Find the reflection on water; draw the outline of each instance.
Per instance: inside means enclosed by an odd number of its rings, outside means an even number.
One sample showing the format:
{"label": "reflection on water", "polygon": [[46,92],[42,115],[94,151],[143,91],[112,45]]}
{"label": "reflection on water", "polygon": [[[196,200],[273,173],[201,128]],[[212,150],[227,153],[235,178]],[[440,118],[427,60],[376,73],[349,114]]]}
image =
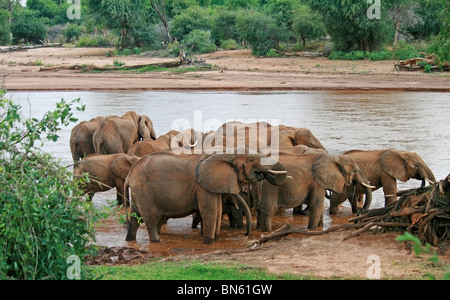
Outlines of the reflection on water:
{"label": "reflection on water", "polygon": [[[448,152],[450,145],[450,95],[446,93],[415,93],[397,92],[381,93],[317,92],[308,92],[252,93],[216,92],[18,92],[6,94],[14,101],[21,104],[24,116],[40,117],[47,111],[53,109],[56,102],[63,98],[67,101],[80,97],[82,103],[86,105],[86,111],[73,113],[80,120],[88,120],[99,115],[121,115],[130,110],[150,116],[158,135],[170,130],[175,120],[183,119],[192,127],[210,129],[205,127],[211,119],[221,123],[231,120],[252,121],[267,121],[276,120],[285,125],[309,128],[328,150],[332,154],[338,154],[353,149],[364,149],[368,150],[390,148],[416,152],[425,160],[439,180],[450,174],[450,156]],[[71,160],[69,144],[70,128],[63,128],[58,142],[46,144],[45,150],[51,152],[65,164],[70,164]],[[177,233],[175,229],[181,226],[197,233],[194,229],[190,229],[190,218],[185,221],[170,220],[165,230],[181,237],[185,232]],[[114,198],[114,191],[95,195],[94,201],[100,205],[108,198]],[[376,191],[372,208],[383,206],[382,191]],[[419,181],[411,180],[407,183],[399,183],[399,189],[416,187],[420,185]],[[280,217],[281,222],[296,218],[289,215],[289,209],[284,217]],[[145,230],[140,228],[141,239],[148,241]],[[330,224],[335,221],[327,215],[324,220]],[[120,240],[124,239],[124,233],[120,232]]]}

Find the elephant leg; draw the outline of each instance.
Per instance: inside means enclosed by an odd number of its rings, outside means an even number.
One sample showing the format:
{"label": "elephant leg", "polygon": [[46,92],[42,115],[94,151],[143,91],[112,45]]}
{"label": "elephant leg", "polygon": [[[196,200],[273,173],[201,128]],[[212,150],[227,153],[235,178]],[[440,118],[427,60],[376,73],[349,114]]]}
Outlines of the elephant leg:
{"label": "elephant leg", "polygon": [[159,234],[161,233],[161,229],[162,225],[167,224],[167,222],[169,218],[166,216],[162,216],[158,223],[157,228],[157,233]]}
{"label": "elephant leg", "polygon": [[117,204],[118,206],[123,205],[124,201],[124,195],[123,197],[124,189],[124,180],[116,180],[116,198]]}
{"label": "elephant leg", "polygon": [[200,212],[194,212],[192,216],[192,219],[191,228],[197,228],[198,224],[201,223],[201,217],[199,213]]}
{"label": "elephant leg", "polygon": [[139,223],[138,218],[140,218],[139,212],[132,206],[131,210],[131,214],[127,225],[128,227],[127,235],[125,240],[128,241],[132,241],[136,240],[136,235],[140,224]]}
{"label": "elephant leg", "polygon": [[213,243],[218,237],[220,230],[220,224],[222,213],[222,199],[221,194],[217,194],[211,193],[205,190],[206,189],[199,188],[197,192],[197,196],[198,206],[200,213],[202,217],[203,237],[203,243],[208,245]]}
{"label": "elephant leg", "polygon": [[397,184],[396,179],[390,176],[384,176],[386,177],[382,177],[382,184],[383,190],[385,197],[385,207],[391,204],[392,203],[397,201],[397,195],[396,197],[397,189]]}
{"label": "elephant leg", "polygon": [[324,202],[325,194],[325,190],[321,188],[317,187],[316,187],[314,188],[313,188],[310,194],[310,202],[309,200],[310,214],[308,224],[308,229],[315,229],[318,227],[322,227],[323,225]]}

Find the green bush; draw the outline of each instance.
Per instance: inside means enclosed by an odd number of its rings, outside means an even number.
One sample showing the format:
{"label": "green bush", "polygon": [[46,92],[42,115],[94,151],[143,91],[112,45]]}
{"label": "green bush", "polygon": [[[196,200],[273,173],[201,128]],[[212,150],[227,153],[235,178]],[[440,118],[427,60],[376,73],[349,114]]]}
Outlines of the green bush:
{"label": "green bush", "polygon": [[333,51],[328,57],[328,59],[335,60],[360,60],[369,59],[373,61],[386,60],[392,59],[392,54],[390,51],[386,50],[381,50],[383,51],[374,51],[370,52],[358,51],[345,52],[341,51]]}
{"label": "green bush", "polygon": [[82,33],[86,31],[86,29],[84,25],[72,24],[68,24],[67,26],[62,32],[67,42],[73,42],[76,40],[80,37]]}
{"label": "green bush", "polygon": [[114,41],[114,37],[109,37],[101,35],[95,35],[85,34],[80,37],[76,44],[76,47],[110,47],[114,46],[117,42],[117,38],[116,37]]}
{"label": "green bush", "polygon": [[67,103],[63,100],[57,104],[55,110],[47,112],[41,120],[30,118],[23,120],[20,114],[20,106],[4,98],[4,91],[0,91],[0,257],[0,279],[72,279],[77,278],[88,279],[94,276],[84,263],[85,256],[93,253],[94,249],[90,244],[94,237],[93,223],[99,216],[95,211],[91,202],[87,202],[81,197],[81,193],[73,179],[71,173],[49,154],[42,152],[39,148],[46,140],[55,142],[58,138],[57,133],[61,126],[66,126],[75,120],[71,111],[71,105],[80,99]]}
{"label": "green bush", "polygon": [[284,40],[286,33],[282,27],[278,26],[275,19],[261,12],[254,10],[241,10],[237,17],[236,26],[241,36],[241,38],[250,43],[254,55],[264,56],[272,49],[278,49],[280,41]]}
{"label": "green bush", "polygon": [[413,45],[403,42],[399,42],[394,48],[393,53],[394,57],[400,60],[405,60],[407,59],[419,57],[419,54],[417,50]]}
{"label": "green bush", "polygon": [[239,49],[239,45],[236,40],[233,39],[223,40],[220,46],[220,48],[227,50],[234,50]]}
{"label": "green bush", "polygon": [[193,30],[183,39],[181,43],[185,46],[186,50],[199,54],[205,53],[212,52],[216,51],[217,47],[211,39],[209,31],[199,30]]}

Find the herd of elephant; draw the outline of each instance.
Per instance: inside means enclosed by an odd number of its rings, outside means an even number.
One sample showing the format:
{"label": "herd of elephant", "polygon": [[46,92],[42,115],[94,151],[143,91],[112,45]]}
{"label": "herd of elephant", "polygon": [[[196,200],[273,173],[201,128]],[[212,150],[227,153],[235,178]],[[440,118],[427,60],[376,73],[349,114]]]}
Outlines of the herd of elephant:
{"label": "herd of elephant", "polygon": [[90,199],[96,193],[116,188],[118,204],[131,207],[131,213],[127,215],[128,224],[127,241],[135,240],[140,222],[144,221],[151,242],[159,241],[160,228],[170,218],[178,218],[193,215],[193,228],[201,221],[203,244],[212,244],[219,236],[222,214],[227,213],[231,224],[242,228],[244,215],[246,219],[246,235],[251,231],[251,208],[255,209],[258,230],[272,231],[271,219],[280,208],[294,208],[294,213],[309,214],[308,229],[322,227],[325,197],[330,199],[330,214],[336,214],[341,203],[348,199],[351,203],[353,212],[370,209],[373,191],[382,187],[387,205],[397,200],[397,180],[404,181],[415,179],[435,183],[436,179],[424,160],[416,153],[392,149],[370,150],[352,150],[339,155],[331,155],[309,129],[281,125],[273,126],[265,122],[246,123],[228,122],[208,134],[191,129],[180,131],[171,130],[157,138],[150,117],[131,111],[121,116],[98,117],[88,121],[82,121],[71,130],[70,146],[74,163],[74,178],[90,178],[81,185]]}

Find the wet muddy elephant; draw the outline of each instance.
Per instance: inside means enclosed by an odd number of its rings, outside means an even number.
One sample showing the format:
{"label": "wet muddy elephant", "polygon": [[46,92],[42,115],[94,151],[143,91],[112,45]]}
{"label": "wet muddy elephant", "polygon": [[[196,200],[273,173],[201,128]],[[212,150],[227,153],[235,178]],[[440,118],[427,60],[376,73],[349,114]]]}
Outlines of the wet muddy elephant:
{"label": "wet muddy elephant", "polygon": [[[281,184],[286,178],[286,173],[280,164],[266,165],[261,164],[262,155],[230,155],[222,154],[206,155],[186,154],[176,155],[172,153],[161,152],[151,154],[144,157],[132,167],[125,183],[125,191],[131,190],[131,215],[128,225],[127,241],[135,240],[139,223],[134,213],[140,215],[147,227],[149,237],[152,242],[159,241],[158,233],[162,225],[167,218],[177,218],[184,217],[198,211],[202,217],[203,229],[203,244],[211,244],[219,236],[222,213],[222,194],[239,194],[242,186],[249,182],[254,182],[266,179],[273,184]],[[252,221],[247,220],[248,232]]]}
{"label": "wet muddy elephant", "polygon": [[132,144],[133,144],[140,140],[152,139],[156,139],[156,135],[153,126],[153,124],[149,117],[145,115],[139,115],[133,111],[129,111],[120,117],[116,116],[109,116],[103,121],[93,135],[93,142],[95,153],[100,154],[127,153]]}
{"label": "wet muddy elephant", "polygon": [[71,130],[70,141],[70,147],[72,155],[73,161],[76,162],[89,154],[95,153],[95,151],[92,138],[93,138],[94,133],[103,121],[104,117],[100,116],[87,121],[83,121],[78,124]]}
{"label": "wet muddy elephant", "polygon": [[[397,180],[404,182],[412,178],[418,180],[422,180],[422,185],[425,185],[425,181],[432,183],[436,182],[435,176],[431,170],[423,160],[417,153],[397,150],[395,149],[385,149],[372,151],[356,150],[348,151],[342,155],[353,159],[366,175],[371,185],[375,186],[373,190],[374,191],[382,187],[385,197],[385,206],[396,201],[397,185]],[[352,210],[355,212],[357,208],[357,201],[363,193],[362,187],[358,185],[355,187],[348,187],[341,193],[332,193],[330,200],[330,213],[335,215],[340,204],[349,199],[352,205]]]}
{"label": "wet muddy elephant", "polygon": [[366,195],[369,203],[372,195],[367,179],[356,163],[351,158],[344,156],[333,156],[326,154],[311,154],[309,155],[281,155],[278,159],[288,172],[287,174],[288,178],[285,183],[279,186],[275,186],[263,181],[254,185],[254,194],[256,195],[257,227],[262,229],[262,231],[268,231],[272,230],[272,226],[271,221],[273,216],[279,208],[294,208],[306,203],[309,207],[309,215],[308,228],[313,229],[323,226],[324,201],[326,190],[331,190],[335,192],[342,192],[346,187],[361,183],[368,187],[366,189]]}
{"label": "wet muddy elephant", "polygon": [[132,155],[117,153],[119,154],[107,154],[109,155],[94,154],[87,156],[77,163],[75,164],[73,172],[74,178],[78,179],[82,178],[84,173],[88,173],[89,182],[81,183],[81,187],[90,199],[98,192],[102,192],[107,191],[115,187],[117,191],[117,201],[118,205],[123,204],[123,192],[124,182],[132,165],[141,158]]}

